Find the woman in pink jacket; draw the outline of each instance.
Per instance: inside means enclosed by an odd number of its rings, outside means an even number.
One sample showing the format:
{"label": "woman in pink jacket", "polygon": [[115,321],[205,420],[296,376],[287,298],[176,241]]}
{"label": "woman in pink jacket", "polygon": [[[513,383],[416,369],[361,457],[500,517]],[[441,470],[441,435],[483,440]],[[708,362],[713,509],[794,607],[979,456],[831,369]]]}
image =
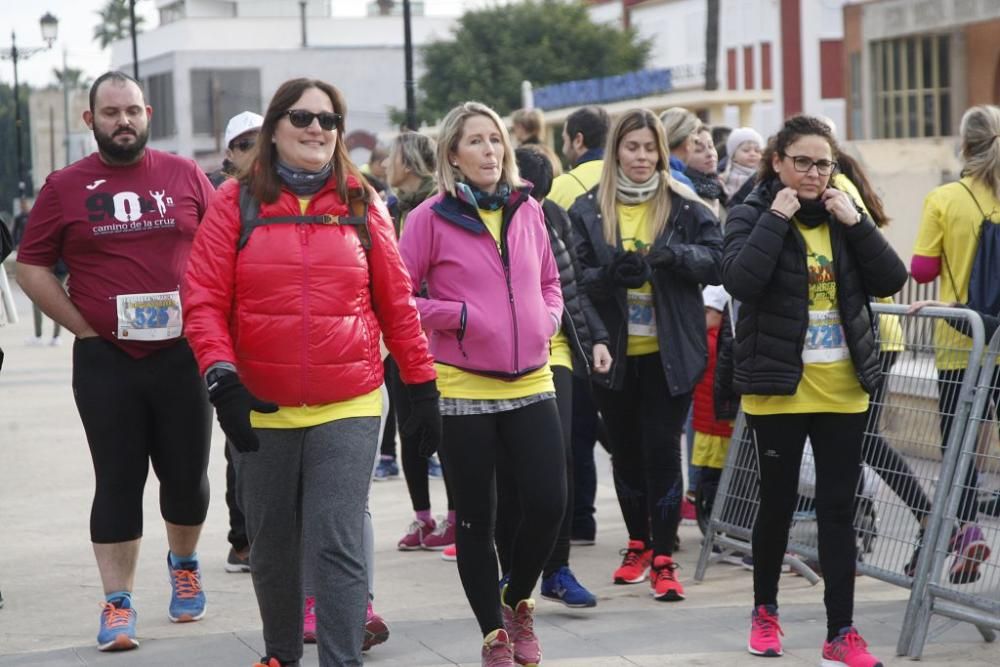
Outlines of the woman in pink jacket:
{"label": "woman in pink jacket", "polygon": [[[492,667],[538,664],[542,655],[533,627],[534,601],[529,598],[556,539],[565,504],[565,469],[552,373],[548,365],[549,340],[558,330],[563,307],[561,288],[540,205],[530,197],[530,185],[520,179],[507,129],[494,111],[480,103],[468,102],[453,109],[444,119],[438,145],[437,179],[440,191],[410,213],[399,249],[416,289],[425,282],[426,298],[414,294],[436,363],[444,424],[441,457],[453,494],[456,512],[458,567],[465,592],[485,638],[481,664]],[[511,463],[524,511],[514,543],[509,584],[500,593],[493,535],[495,463],[500,456]]]}

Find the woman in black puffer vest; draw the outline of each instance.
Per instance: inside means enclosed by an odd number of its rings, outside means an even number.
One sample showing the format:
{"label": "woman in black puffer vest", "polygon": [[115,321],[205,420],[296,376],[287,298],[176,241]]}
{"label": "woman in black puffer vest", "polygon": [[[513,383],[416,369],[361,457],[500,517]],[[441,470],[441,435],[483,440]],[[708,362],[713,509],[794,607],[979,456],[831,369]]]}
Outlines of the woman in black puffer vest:
{"label": "woman in black puffer vest", "polygon": [[[560,332],[550,341],[550,358],[561,425],[567,477],[567,507],[554,548],[544,567],[540,594],[571,607],[592,607],[597,604],[596,597],[577,581],[569,566],[570,538],[573,515],[572,403],[573,395],[573,375],[588,379],[592,372],[607,373],[612,359],[608,349],[608,332],[587,295],[579,287],[577,280],[579,271],[573,251],[572,231],[566,211],[553,202],[544,199],[551,189],[553,169],[547,155],[533,146],[525,146],[516,150],[516,159],[521,175],[534,185],[530,195],[541,202],[553,254],[558,268],[564,303]],[[510,466],[498,460],[497,479],[498,504],[495,537],[502,573],[510,571],[515,526],[510,523],[519,517],[518,500]]]}
{"label": "woman in black puffer vest", "polygon": [[789,118],[765,151],[758,185],[744,203],[728,212],[722,270],[725,287],[741,304],[736,325],[734,386],[742,395],[757,450],[760,481],[760,506],[753,534],[754,598],[749,651],[759,655],[781,655],[777,609],[778,580],[797,494],[799,468],[805,440],[810,439],[815,457],[820,561],[826,585],[827,636],[822,651],[824,660],[835,661],[865,653],[866,664],[876,664],[852,624],[856,557],[853,512],[869,396],[882,383],[868,299],[895,294],[908,278],[906,268],[872,221],[845,192],[828,187],[838,153],[836,142],[825,122],[807,115]]}

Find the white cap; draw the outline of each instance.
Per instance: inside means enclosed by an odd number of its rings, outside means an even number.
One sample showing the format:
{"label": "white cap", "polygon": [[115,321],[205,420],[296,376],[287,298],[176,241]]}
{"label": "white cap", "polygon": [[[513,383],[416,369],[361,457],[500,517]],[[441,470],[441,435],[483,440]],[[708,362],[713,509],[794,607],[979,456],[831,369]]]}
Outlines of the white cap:
{"label": "white cap", "polygon": [[742,143],[750,141],[756,142],[762,151],[765,147],[763,138],[757,131],[749,127],[741,127],[732,131],[726,141],[726,154],[730,159]]}
{"label": "white cap", "polygon": [[233,140],[246,132],[258,130],[262,127],[264,119],[261,115],[250,111],[244,111],[231,118],[226,127],[224,138],[225,146],[228,148]]}
{"label": "white cap", "polygon": [[730,297],[722,285],[709,285],[703,288],[703,299],[705,307],[711,308],[722,313]]}

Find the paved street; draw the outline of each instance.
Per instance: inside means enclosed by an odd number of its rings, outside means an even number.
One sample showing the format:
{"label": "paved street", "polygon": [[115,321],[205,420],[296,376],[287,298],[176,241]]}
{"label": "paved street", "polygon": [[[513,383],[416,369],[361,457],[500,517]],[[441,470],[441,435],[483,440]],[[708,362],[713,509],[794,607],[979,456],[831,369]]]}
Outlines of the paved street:
{"label": "paved street", "polygon": [[[156,478],[151,474],[146,496],[146,533],[135,592],[140,650],[122,654],[101,654],[93,647],[102,593],[87,534],[93,478],[89,455],[70,389],[71,338],[60,347],[26,347],[31,330],[31,308],[19,292],[20,324],[0,327],[0,344],[6,353],[0,388],[0,586],[6,605],[0,612],[0,666],[161,665],[248,667],[263,649],[259,619],[249,576],[225,573],[223,565],[228,548],[221,431],[216,430],[210,470],[214,497],[199,550],[208,601],[208,616],[201,622],[176,626],[167,619],[168,590],[163,525],[158,518]],[[545,650],[545,666],[761,665],[744,651],[751,598],[751,573],[729,565],[714,565],[701,586],[692,581],[700,534],[695,526],[681,527],[682,549],[677,556],[689,599],[673,604],[653,602],[646,586],[612,586],[610,577],[626,539],[611,485],[607,458],[601,453],[597,545],[574,549],[571,560],[578,577],[600,598],[596,610],[571,610],[539,598],[536,626]],[[403,480],[375,484],[372,502],[376,525],[376,608],[391,624],[392,637],[369,654],[365,664],[388,666],[478,665],[479,635],[460,586],[455,565],[441,560],[435,552],[397,552],[395,545],[412,516]],[[821,585],[813,588],[804,579],[789,574],[782,579],[782,617],[787,652],[781,666],[817,665],[824,631]],[[888,666],[910,663],[893,655],[907,592],[867,578],[858,579],[856,624]],[[960,625],[935,635],[927,645],[923,666],[994,666],[1000,663],[1000,646],[984,644],[973,627]],[[435,511],[444,511],[444,486],[438,481],[431,486]],[[306,648],[305,666],[316,666],[315,648]]]}

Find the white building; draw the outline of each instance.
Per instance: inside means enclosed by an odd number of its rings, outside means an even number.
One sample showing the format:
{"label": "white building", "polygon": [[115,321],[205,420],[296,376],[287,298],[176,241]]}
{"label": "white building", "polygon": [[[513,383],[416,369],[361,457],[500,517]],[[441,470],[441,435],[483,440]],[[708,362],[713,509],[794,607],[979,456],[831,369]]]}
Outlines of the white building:
{"label": "white building", "polygon": [[32,90],[29,99],[29,115],[32,129],[30,145],[31,155],[31,177],[36,194],[50,173],[76,161],[96,150],[96,144],[92,133],[82,120],[83,111],[89,108],[88,89],[69,90],[65,98],[62,88],[51,87]]}
{"label": "white building", "polygon": [[[227,120],[242,110],[262,111],[281,82],[300,76],[318,78],[334,84],[346,97],[348,138],[368,147],[374,134],[394,129],[389,119],[389,107],[405,108],[403,22],[397,12],[390,16],[333,17],[329,0],[306,0],[304,18],[297,0],[157,0],[161,25],[137,36],[139,71],[153,109],[150,146],[210,162],[222,151],[221,138]],[[455,18],[413,15],[412,36],[415,50],[432,40],[448,38]],[[120,40],[112,45],[112,68],[132,72],[131,40]],[[417,59],[415,79],[422,70]],[[414,2],[415,14],[422,5]]]}

